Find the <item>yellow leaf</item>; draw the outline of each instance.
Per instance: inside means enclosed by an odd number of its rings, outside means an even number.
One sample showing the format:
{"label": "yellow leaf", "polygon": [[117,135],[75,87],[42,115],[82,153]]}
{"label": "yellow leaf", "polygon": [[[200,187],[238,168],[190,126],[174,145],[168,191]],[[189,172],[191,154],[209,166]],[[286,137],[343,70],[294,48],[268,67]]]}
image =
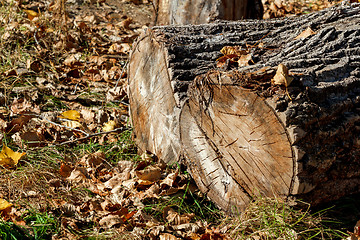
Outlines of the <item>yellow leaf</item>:
{"label": "yellow leaf", "polygon": [[27,153],[23,153],[15,152],[9,148],[5,145],[4,144],[2,150],[0,153],[0,165],[1,165],[8,168],[12,168],[16,166],[21,157],[25,155]]}
{"label": "yellow leaf", "polygon": [[28,18],[30,21],[34,19],[34,18],[39,16],[39,13],[32,10],[28,10],[24,9],[25,13],[26,12],[28,16]]}
{"label": "yellow leaf", "polygon": [[288,87],[292,81],[293,79],[293,77],[290,77],[288,71],[287,67],[284,64],[280,63],[277,69],[277,71],[274,77],[271,81],[274,85],[283,85],[286,87]]}
{"label": "yellow leaf", "polygon": [[240,46],[227,46],[223,47],[220,51],[222,54],[227,55],[235,55],[239,56],[243,54],[246,54],[247,52],[248,51],[242,50]]}
{"label": "yellow leaf", "polygon": [[12,206],[12,204],[11,204],[5,200],[1,198],[0,199],[0,211],[2,211]]}
{"label": "yellow leaf", "polygon": [[302,38],[305,38],[311,35],[313,35],[317,33],[315,32],[309,27],[308,27],[296,37],[295,36],[295,40]]}
{"label": "yellow leaf", "polygon": [[108,121],[108,122],[104,124],[103,129],[104,132],[110,131],[114,130],[116,126],[116,122],[113,120],[112,120]]}
{"label": "yellow leaf", "polygon": [[69,110],[64,112],[58,117],[68,119],[70,120],[77,121],[80,119],[80,113],[78,111],[74,110]]}

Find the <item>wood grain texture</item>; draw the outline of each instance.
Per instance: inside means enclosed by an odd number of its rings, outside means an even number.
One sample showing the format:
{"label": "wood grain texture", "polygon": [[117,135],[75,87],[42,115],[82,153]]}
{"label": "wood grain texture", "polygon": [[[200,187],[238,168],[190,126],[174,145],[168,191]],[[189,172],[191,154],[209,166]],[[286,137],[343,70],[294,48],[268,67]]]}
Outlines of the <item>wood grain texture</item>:
{"label": "wood grain texture", "polygon": [[[222,208],[231,211],[244,208],[254,194],[285,197],[295,196],[316,204],[360,191],[360,139],[360,3],[349,6],[335,7],[297,18],[280,19],[264,21],[251,20],[234,22],[223,22],[199,25],[155,27],[143,33],[135,44],[130,60],[129,81],[129,94],[132,119],[137,142],[142,150],[149,150],[167,162],[177,161],[185,163],[200,189]],[[216,66],[216,60],[221,57],[220,48],[236,45],[248,50],[254,63],[241,67],[228,65],[221,69]],[[293,74],[294,80],[288,88],[270,84],[280,63],[285,64]],[[310,25],[315,34],[301,39],[294,39]]]}
{"label": "wood grain texture", "polygon": [[129,78],[137,81],[129,81],[129,92],[128,92],[130,104],[133,106],[130,111],[130,117],[138,124],[134,124],[134,131],[138,140],[140,149],[149,151],[157,154],[161,159],[165,159],[169,163],[178,161],[180,149],[178,126],[178,116],[181,109],[177,108],[170,81],[171,77],[168,66],[166,51],[163,46],[149,35],[141,40],[142,44],[135,47],[131,55],[132,61],[128,69]]}

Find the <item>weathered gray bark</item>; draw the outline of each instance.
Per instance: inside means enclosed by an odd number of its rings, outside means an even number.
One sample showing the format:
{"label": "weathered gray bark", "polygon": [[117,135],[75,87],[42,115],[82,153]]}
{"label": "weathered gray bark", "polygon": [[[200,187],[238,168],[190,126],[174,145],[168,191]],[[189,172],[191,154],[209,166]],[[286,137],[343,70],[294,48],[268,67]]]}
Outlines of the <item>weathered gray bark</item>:
{"label": "weathered gray bark", "polygon": [[[285,197],[294,196],[302,198],[315,204],[360,191],[360,109],[360,4],[329,9],[297,18],[262,21],[225,22],[196,26],[158,27],[145,31],[134,45],[129,64],[129,95],[132,120],[138,146],[143,150],[149,150],[168,163],[183,160],[201,190],[223,209],[234,211],[233,207],[243,208],[254,194]],[[221,56],[220,49],[233,45],[241,46],[252,55],[253,65],[224,70],[216,68],[216,60]],[[270,81],[280,63],[286,65],[293,74],[294,80],[288,88],[272,85]],[[315,34],[301,39],[295,39],[306,27],[311,27]]]}
{"label": "weathered gray bark", "polygon": [[261,0],[171,0],[173,1],[165,0],[156,0],[154,3],[156,9],[155,12],[155,24],[158,25],[181,24],[200,24],[209,23],[218,20],[237,20],[249,18],[261,19],[263,14],[263,9]]}

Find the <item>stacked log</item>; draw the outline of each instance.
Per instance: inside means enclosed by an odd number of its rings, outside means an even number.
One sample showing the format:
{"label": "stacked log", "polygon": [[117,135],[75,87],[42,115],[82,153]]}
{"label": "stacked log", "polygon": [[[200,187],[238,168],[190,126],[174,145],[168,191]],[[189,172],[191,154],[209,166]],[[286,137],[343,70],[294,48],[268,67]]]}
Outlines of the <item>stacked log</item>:
{"label": "stacked log", "polygon": [[[196,25],[156,27],[145,31],[134,45],[128,68],[130,111],[136,140],[140,149],[151,151],[167,163],[183,162],[201,190],[221,208],[232,212],[243,209],[254,195],[300,198],[315,204],[339,198],[343,195],[360,192],[360,171],[357,166],[360,162],[360,4],[348,6],[334,7],[298,18],[279,19],[263,21],[253,20]],[[219,52],[226,46],[239,51],[238,55]],[[282,67],[290,73],[283,72],[284,83],[277,82],[278,72]],[[246,63],[236,61],[243,56],[250,60]]]}
{"label": "stacked log", "polygon": [[261,0],[171,0],[173,1],[165,0],[158,0],[154,2],[155,8],[155,25],[184,24],[200,24],[209,23],[218,20],[237,20],[250,18],[261,19],[263,14],[263,9]]}

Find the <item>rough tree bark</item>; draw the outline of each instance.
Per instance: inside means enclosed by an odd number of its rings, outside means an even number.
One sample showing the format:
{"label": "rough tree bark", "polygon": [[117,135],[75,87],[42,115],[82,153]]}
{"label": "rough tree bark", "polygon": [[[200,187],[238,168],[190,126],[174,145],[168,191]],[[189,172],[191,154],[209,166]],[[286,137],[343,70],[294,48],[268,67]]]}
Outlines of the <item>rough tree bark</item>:
{"label": "rough tree bark", "polygon": [[158,25],[181,24],[200,24],[209,23],[219,19],[224,20],[238,20],[248,18],[261,19],[263,14],[263,9],[261,0],[171,0],[173,1],[165,0],[157,0],[154,2],[155,10],[155,24]]}
{"label": "rough tree bark", "polygon": [[[207,194],[221,208],[231,211],[244,207],[254,194],[285,197],[295,196],[316,204],[343,196],[360,190],[360,70],[360,4],[329,9],[297,18],[262,21],[253,20],[233,22],[225,22],[195,26],[171,26],[149,29],[140,36],[134,45],[128,69],[130,109],[137,142],[141,150],[149,150],[168,163],[183,160],[201,190]],[[222,56],[220,50],[225,46],[241,46],[252,58],[252,64],[231,69],[217,69],[216,60]],[[271,81],[280,62],[293,73],[294,81],[287,87],[273,85]],[[300,39],[294,39],[309,26],[316,33]]]}

